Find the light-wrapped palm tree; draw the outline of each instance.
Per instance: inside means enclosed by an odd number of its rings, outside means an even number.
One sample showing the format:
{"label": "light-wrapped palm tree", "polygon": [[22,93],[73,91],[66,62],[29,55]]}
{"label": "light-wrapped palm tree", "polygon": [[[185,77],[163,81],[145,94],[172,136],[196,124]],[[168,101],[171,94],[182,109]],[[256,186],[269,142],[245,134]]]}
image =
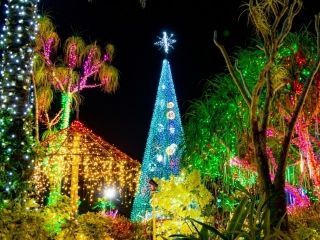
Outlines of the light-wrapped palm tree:
{"label": "light-wrapped palm tree", "polygon": [[[80,101],[79,93],[84,89],[93,88],[99,88],[108,93],[112,93],[116,91],[118,87],[118,72],[116,68],[111,65],[114,52],[114,47],[109,44],[105,47],[104,53],[96,43],[86,45],[83,39],[79,37],[70,37],[65,41],[63,51],[62,62],[57,61],[57,53],[60,40],[51,21],[47,18],[40,19],[40,29],[37,38],[37,43],[36,50],[37,54],[34,67],[35,84],[37,89],[37,112],[39,120],[46,123],[49,129],[59,121],[58,129],[63,129],[69,126],[71,110],[73,106],[78,109]],[[48,112],[52,101],[53,91],[57,91],[61,93],[61,109],[51,120]]]}
{"label": "light-wrapped palm tree", "polygon": [[[100,48],[96,43],[86,45],[82,38],[78,37],[69,37],[64,44],[62,60],[59,61],[57,56],[59,52],[58,49],[60,41],[58,34],[55,32],[55,28],[49,18],[42,18],[40,21],[40,28],[36,40],[36,57],[34,65],[34,86],[36,90],[36,106],[37,120],[46,125],[49,135],[52,131],[52,128],[58,123],[58,130],[67,128],[69,125],[72,108],[78,109],[80,102],[80,92],[85,89],[92,88],[99,88],[108,93],[114,93],[118,87],[118,72],[116,68],[111,65],[114,49],[112,45],[108,44],[103,54]],[[63,166],[64,163],[58,161],[52,164],[51,174],[55,176],[55,181],[50,187],[50,193],[52,202],[60,196]],[[61,94],[60,108],[55,114],[49,113],[55,91]],[[55,151],[55,146],[59,146],[64,140],[66,136],[60,136],[55,143],[51,143],[50,150]],[[46,160],[39,159],[41,162]]]}

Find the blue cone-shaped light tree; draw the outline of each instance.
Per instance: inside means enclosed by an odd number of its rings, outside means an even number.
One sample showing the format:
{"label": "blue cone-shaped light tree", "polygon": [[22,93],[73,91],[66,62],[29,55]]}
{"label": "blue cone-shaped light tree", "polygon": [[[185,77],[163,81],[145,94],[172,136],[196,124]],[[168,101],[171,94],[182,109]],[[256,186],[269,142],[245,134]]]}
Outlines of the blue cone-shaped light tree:
{"label": "blue cone-shaped light tree", "polygon": [[[163,178],[168,179],[172,175],[177,175],[179,172],[179,164],[183,148],[183,131],[176,97],[174,85],[168,60],[164,59],[163,61],[160,81],[158,87],[155,105],[150,128],[144,155],[138,189],[135,198],[131,214],[131,219],[134,221],[140,221],[150,217],[152,209],[150,203],[151,194],[150,189],[150,182],[155,178]],[[164,49],[165,53],[167,54],[175,40],[164,32],[162,37],[159,42],[154,43]]]}

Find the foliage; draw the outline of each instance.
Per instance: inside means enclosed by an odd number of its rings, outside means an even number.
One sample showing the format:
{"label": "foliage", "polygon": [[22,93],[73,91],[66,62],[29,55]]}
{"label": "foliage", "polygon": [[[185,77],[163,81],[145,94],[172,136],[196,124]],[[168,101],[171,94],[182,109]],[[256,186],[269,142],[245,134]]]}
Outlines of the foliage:
{"label": "foliage", "polygon": [[208,221],[209,219],[203,211],[212,199],[211,194],[201,182],[200,172],[196,171],[189,173],[185,170],[182,170],[179,176],[172,176],[167,180],[162,179],[156,180],[159,185],[158,187],[158,191],[153,193],[152,196],[151,204],[158,218],[156,227],[158,236],[168,236],[174,233],[178,232],[182,234],[186,234],[190,233],[190,227],[185,220],[187,218],[193,218],[202,221]]}
{"label": "foliage", "polygon": [[[262,68],[255,80],[253,89],[249,91],[246,84],[245,72],[240,70],[232,62],[224,46],[218,42],[216,31],[214,35],[214,42],[221,52],[233,81],[249,110],[251,132],[250,136],[254,152],[254,158],[259,178],[261,196],[271,200],[268,206],[271,216],[271,224],[274,228],[284,215],[284,220],[281,224],[281,229],[288,230],[288,226],[286,194],[286,174],[291,147],[294,142],[295,134],[299,135],[299,150],[305,154],[306,159],[301,158],[302,164],[309,167],[310,178],[318,185],[319,181],[318,168],[314,155],[309,153],[313,151],[309,135],[305,133],[309,125],[319,113],[316,102],[308,106],[308,100],[314,88],[319,90],[317,85],[320,68],[320,60],[319,56],[320,50],[320,14],[315,16],[315,28],[317,36],[314,42],[316,46],[315,55],[308,59],[307,52],[303,50],[301,41],[296,45],[298,50],[291,58],[282,54],[280,50],[287,40],[292,27],[293,20],[302,8],[303,0],[288,1],[284,0],[271,1],[263,0],[261,1],[248,1],[247,7],[250,19],[262,43],[257,45],[257,49],[262,49],[264,54]],[[287,82],[293,87],[291,92],[285,88]],[[277,135],[272,133],[275,127]],[[313,111],[308,111],[310,106]],[[312,50],[312,46],[307,46]],[[277,140],[275,144],[274,137]]]}
{"label": "foliage", "polygon": [[91,212],[71,218],[70,217],[72,213],[68,197],[61,197],[56,205],[49,205],[41,209],[32,199],[25,200],[21,203],[15,202],[8,203],[7,208],[0,210],[0,239],[8,240],[19,239],[35,239],[39,240],[60,239],[72,240],[76,239],[81,240],[105,240],[109,239],[120,240],[141,240],[148,239],[149,233],[149,226],[138,223],[132,223],[127,219],[121,216],[114,218],[101,214]]}
{"label": "foliage", "polygon": [[104,199],[105,198],[98,198],[96,202],[93,207],[93,209],[96,209],[100,211],[105,211],[110,210],[116,208],[116,206],[113,201]]}
{"label": "foliage", "polygon": [[0,213],[0,239],[10,240],[17,239],[23,239],[28,240],[37,239],[42,240],[49,239],[49,235],[45,229],[43,223],[45,219],[39,210],[36,210],[34,203],[28,200],[23,204],[16,203],[15,205],[1,210]]}
{"label": "foliage", "polygon": [[295,212],[295,214],[291,216],[289,220],[290,228],[293,229],[294,233],[302,238],[298,238],[301,239],[308,239],[304,237],[301,237],[306,233],[318,234],[318,237],[320,237],[320,224],[319,226],[320,218],[320,206],[319,204],[315,204],[307,209],[308,210],[303,210]]}
{"label": "foliage", "polygon": [[62,229],[64,225],[71,217],[73,213],[70,204],[70,200],[68,197],[64,196],[59,196],[59,200],[58,198],[55,204],[49,204],[45,207],[42,210],[42,214],[44,219],[43,224],[44,229],[51,235],[49,236],[54,236],[59,233]]}
{"label": "foliage", "polygon": [[[223,208],[230,210],[229,197],[234,195],[235,183],[239,182],[248,188],[254,187],[257,179],[258,168],[255,159],[251,124],[249,110],[243,98],[239,92],[230,75],[220,74],[207,82],[203,96],[198,100],[192,103],[187,116],[187,123],[185,128],[186,138],[186,150],[182,164],[189,169],[198,169],[205,178],[216,201],[221,201]],[[317,57],[316,37],[304,28],[300,33],[289,33],[281,46],[271,72],[275,94],[267,130],[267,146],[266,151],[271,178],[273,178],[277,169],[283,138],[286,133],[291,114],[301,93],[303,85],[309,80]],[[318,122],[319,118],[319,73],[311,87],[310,94],[306,99],[305,106],[297,122],[289,151],[285,175],[287,183],[298,190],[302,186],[308,189],[309,195],[317,195],[317,187],[311,186],[310,181],[315,185],[320,182],[318,174],[310,174],[319,172],[318,158],[319,144]],[[239,49],[234,56],[235,62],[234,66],[236,75],[242,81],[246,92],[252,92],[255,83],[266,62],[265,55],[262,49],[250,47],[246,49]],[[265,102],[266,93],[263,89],[258,107],[262,108]],[[260,46],[260,41],[254,44]]]}
{"label": "foliage", "polygon": [[[258,196],[252,195],[247,192],[245,196],[243,197],[234,211],[230,220],[225,228],[218,227],[212,226],[194,219],[190,218],[186,219],[193,225],[193,233],[187,237],[187,235],[175,234],[171,236],[174,239],[191,239],[195,239],[204,240],[215,239],[232,240],[236,239],[257,240],[267,239],[282,237],[281,239],[288,239],[290,238],[285,238],[285,234],[278,229],[273,233],[271,233],[270,218],[270,214],[267,208],[267,202],[260,200]],[[201,225],[202,229],[200,232],[199,229],[195,224]]]}
{"label": "foliage", "polygon": [[72,239],[81,240],[92,240],[96,239],[111,240],[111,238],[108,233],[109,222],[106,218],[101,215],[93,213],[87,213],[79,216],[76,220],[72,220],[68,222],[64,229],[59,233],[56,239],[61,240],[67,239],[66,240]]}
{"label": "foliage", "polygon": [[119,217],[115,218],[107,217],[98,213],[92,213],[90,212],[79,216],[74,220],[69,221],[68,223],[62,231],[57,237],[56,240],[66,240],[70,239],[83,240],[110,240],[108,239],[121,240],[125,239],[128,240],[132,240],[136,239],[138,240],[147,239],[143,232],[141,225],[132,223],[127,219],[123,217]]}

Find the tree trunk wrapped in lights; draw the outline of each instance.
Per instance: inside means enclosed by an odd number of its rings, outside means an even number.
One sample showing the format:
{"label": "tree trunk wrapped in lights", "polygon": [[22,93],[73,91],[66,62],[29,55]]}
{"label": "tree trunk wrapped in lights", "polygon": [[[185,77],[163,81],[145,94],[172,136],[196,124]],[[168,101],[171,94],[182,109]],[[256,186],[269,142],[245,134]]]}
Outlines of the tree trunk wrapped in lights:
{"label": "tree trunk wrapped in lights", "polygon": [[33,160],[32,150],[33,144],[33,110],[32,106],[33,102],[32,75],[33,48],[35,36],[37,29],[37,10],[38,0],[27,0],[23,1],[17,0],[9,0],[4,4],[6,16],[5,24],[2,28],[3,31],[1,35],[0,46],[3,52],[0,67],[1,74],[0,79],[0,137],[1,141],[0,146],[0,200],[7,199],[13,199],[19,196],[26,188],[27,170]]}
{"label": "tree trunk wrapped in lights", "polygon": [[[71,197],[71,203],[75,213],[77,210],[79,200],[84,201],[88,201],[91,205],[96,198],[102,197],[103,189],[109,187],[114,187],[121,200],[123,207],[128,208],[135,192],[139,176],[140,167],[140,163],[134,160],[122,152],[112,145],[104,141],[99,137],[95,135],[79,121],[74,121],[70,127],[62,130],[51,136],[41,144],[44,152],[39,152],[39,156],[34,173],[32,177],[32,181],[35,187],[35,194],[40,198],[39,200],[43,199],[50,186],[56,184],[56,179],[63,178],[62,189],[62,193],[66,194]],[[56,171],[52,171],[57,162],[62,175],[57,178]],[[65,139],[60,139],[62,135]],[[79,194],[80,189],[83,194]]]}

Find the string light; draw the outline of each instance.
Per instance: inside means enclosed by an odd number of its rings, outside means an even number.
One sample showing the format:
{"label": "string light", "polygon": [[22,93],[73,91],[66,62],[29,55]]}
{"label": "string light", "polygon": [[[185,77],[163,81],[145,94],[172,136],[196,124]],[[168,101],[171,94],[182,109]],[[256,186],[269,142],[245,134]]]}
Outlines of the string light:
{"label": "string light", "polygon": [[[92,203],[97,195],[101,195],[105,186],[112,186],[120,196],[124,205],[129,206],[136,189],[138,181],[140,168],[140,163],[131,158],[112,145],[104,141],[99,137],[94,134],[79,121],[74,121],[69,128],[62,130],[42,143],[42,147],[47,151],[37,163],[32,179],[35,186],[36,195],[43,200],[44,194],[57,177],[55,167],[62,166],[61,170],[63,179],[62,186],[64,192],[70,194],[73,210],[77,210],[79,195],[79,187],[87,194],[89,202]],[[55,144],[53,149],[49,149],[56,140],[61,144],[58,148]],[[59,136],[65,136],[62,142]]]}
{"label": "string light", "polygon": [[2,173],[4,184],[0,186],[0,198],[10,198],[18,195],[25,188],[26,179],[23,179],[21,172],[26,171],[26,169],[33,161],[32,156],[33,138],[32,134],[33,124],[33,115],[32,111],[34,98],[32,82],[33,46],[36,34],[38,29],[37,22],[37,10],[38,0],[9,0],[4,4],[5,10],[5,21],[0,38],[0,47],[2,50],[2,59],[0,65],[0,137],[1,141],[0,150],[0,161],[5,167],[1,168],[1,172],[5,169],[10,172],[10,176],[6,172]]}

